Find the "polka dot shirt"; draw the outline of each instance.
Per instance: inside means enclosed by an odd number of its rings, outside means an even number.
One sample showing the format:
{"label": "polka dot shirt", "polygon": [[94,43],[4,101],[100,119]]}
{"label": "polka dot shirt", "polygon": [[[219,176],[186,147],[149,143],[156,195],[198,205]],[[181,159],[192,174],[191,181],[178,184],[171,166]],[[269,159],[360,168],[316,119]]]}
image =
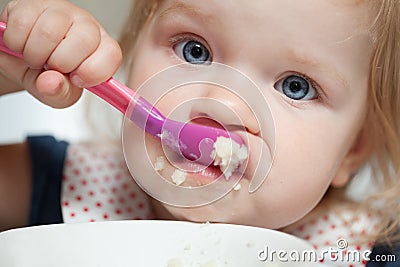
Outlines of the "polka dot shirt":
{"label": "polka dot shirt", "polygon": [[[119,220],[154,219],[148,196],[143,192],[130,175],[126,165],[120,148],[106,145],[81,144],[70,145],[67,152],[62,187],[62,194],[61,198],[63,219],[65,223],[74,223]],[[344,205],[339,212],[326,211],[316,217],[304,220],[292,226],[285,228],[285,232],[301,238],[311,243],[318,255],[318,261],[328,266],[344,266],[348,267],[365,266],[366,261],[361,254],[371,249],[373,245],[372,241],[349,242],[357,237],[363,237],[378,230],[378,214],[370,213],[361,213],[354,217],[354,213],[351,208]],[[349,261],[346,257],[349,253],[356,255],[357,250],[361,258]],[[331,254],[335,249],[335,255]]]}

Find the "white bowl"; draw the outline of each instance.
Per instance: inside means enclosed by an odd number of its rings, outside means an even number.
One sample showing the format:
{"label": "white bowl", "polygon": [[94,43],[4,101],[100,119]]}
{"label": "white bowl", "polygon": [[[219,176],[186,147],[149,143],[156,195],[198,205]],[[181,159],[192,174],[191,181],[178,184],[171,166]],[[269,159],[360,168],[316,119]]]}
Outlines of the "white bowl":
{"label": "white bowl", "polygon": [[[49,266],[66,267],[82,266],[87,267],[131,267],[135,266],[154,267],[180,266],[191,267],[210,266],[214,267],[289,266],[313,266],[310,262],[288,260],[287,262],[277,258],[278,251],[296,251],[300,252],[312,250],[312,246],[303,240],[281,232],[253,227],[223,224],[198,224],[185,222],[165,221],[120,221],[80,224],[65,224],[24,228],[7,231],[0,234],[0,266],[9,267],[45,267]],[[273,263],[270,262],[272,251],[276,251]],[[267,252],[270,257],[265,261],[259,260],[265,258]],[[182,264],[173,265],[174,261]]]}

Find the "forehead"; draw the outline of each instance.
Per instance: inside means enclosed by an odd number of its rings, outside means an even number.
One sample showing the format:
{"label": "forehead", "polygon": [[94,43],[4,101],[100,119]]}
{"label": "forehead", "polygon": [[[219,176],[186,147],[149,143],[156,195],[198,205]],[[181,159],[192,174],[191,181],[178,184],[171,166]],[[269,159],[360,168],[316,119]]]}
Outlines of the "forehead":
{"label": "forehead", "polygon": [[[245,1],[239,0],[222,1],[214,0],[205,0],[201,1],[193,0],[166,0],[161,2],[160,12],[161,16],[170,15],[183,15],[194,16],[202,18],[204,22],[219,22],[228,21],[233,25],[238,22],[241,24],[248,24],[253,23],[253,27],[257,25],[262,26],[274,19],[282,25],[287,24],[301,26],[314,26],[313,29],[317,30],[329,25],[329,31],[335,24],[344,34],[352,32],[368,30],[371,22],[371,11],[368,4],[371,1],[365,0],[302,0],[298,1],[288,0]],[[318,25],[314,24],[318,21]]]}

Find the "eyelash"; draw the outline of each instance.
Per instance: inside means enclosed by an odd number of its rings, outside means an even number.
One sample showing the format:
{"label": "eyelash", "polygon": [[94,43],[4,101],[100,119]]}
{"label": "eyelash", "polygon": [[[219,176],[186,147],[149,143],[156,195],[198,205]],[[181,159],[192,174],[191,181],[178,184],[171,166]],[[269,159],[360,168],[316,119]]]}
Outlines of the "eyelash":
{"label": "eyelash", "polygon": [[308,76],[307,75],[300,72],[294,71],[290,71],[288,72],[283,73],[285,74],[278,76],[281,78],[275,79],[278,81],[282,79],[291,75],[295,75],[299,76],[303,78],[308,82],[309,82],[311,86],[315,89],[317,95],[315,99],[309,100],[297,100],[291,99],[288,97],[284,95],[282,96],[291,104],[295,106],[305,106],[316,103],[321,103],[324,101],[324,97],[325,97],[322,89],[320,85],[313,79]]}
{"label": "eyelash", "polygon": [[213,58],[213,53],[210,47],[206,41],[198,36],[188,33],[184,33],[182,34],[176,35],[168,39],[168,44],[172,49],[179,43],[185,41],[194,41],[198,42],[202,44],[207,48],[210,53],[210,56],[212,60]]}

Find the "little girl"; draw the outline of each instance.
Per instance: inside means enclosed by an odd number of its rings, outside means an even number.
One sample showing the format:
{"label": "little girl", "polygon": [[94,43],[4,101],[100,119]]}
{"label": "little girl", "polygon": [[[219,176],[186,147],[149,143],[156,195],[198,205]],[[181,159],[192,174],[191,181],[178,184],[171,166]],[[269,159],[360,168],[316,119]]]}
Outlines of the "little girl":
{"label": "little girl", "polygon": [[[122,36],[121,45],[128,76],[128,86],[136,90],[148,79],[163,69],[182,63],[209,65],[218,62],[238,69],[253,80],[267,100],[275,121],[275,156],[268,177],[254,193],[243,190],[233,190],[221,199],[204,206],[189,208],[171,206],[146,196],[132,180],[126,168],[119,147],[94,143],[69,145],[49,137],[29,137],[25,143],[0,148],[0,225],[2,229],[26,225],[124,219],[170,219],[203,222],[207,221],[250,225],[284,231],[311,242],[318,251],[338,247],[344,252],[374,250],[369,258],[361,258],[351,261],[334,261],[327,254],[323,261],[337,266],[376,265],[393,259],[380,254],[395,255],[396,247],[381,246],[382,241],[398,242],[400,176],[399,78],[400,46],[397,40],[400,29],[400,2],[392,0],[378,1],[336,1],[332,0],[288,1],[218,1],[136,0]],[[117,44],[109,37],[91,15],[67,2],[58,0],[21,0],[9,2],[0,19],[8,24],[4,39],[9,48],[24,55],[24,61],[0,53],[0,88],[2,94],[26,89],[41,101],[54,107],[64,107],[72,104],[79,98],[82,88],[102,83],[115,72],[120,63],[121,54]],[[212,98],[234,110],[245,124],[239,125],[211,104],[193,106],[189,111],[191,118],[201,117],[196,123],[211,125],[216,121],[238,133],[248,135],[249,162],[240,181],[242,189],[247,188],[258,164],[267,161],[256,152],[259,142],[269,143],[260,133],[260,127],[252,112],[237,95],[218,88],[198,84],[168,93],[156,107],[166,115],[181,103],[194,98]],[[366,162],[373,168],[373,179],[368,183],[373,190],[361,191],[362,199],[357,201],[348,195],[347,187],[354,176]],[[151,154],[160,155],[160,142],[151,138],[148,149]],[[154,96],[155,91],[140,92],[147,98]],[[188,75],[190,68],[181,67],[181,75]],[[363,181],[370,176],[364,173],[357,176]],[[208,178],[206,174],[199,174],[192,179]],[[170,172],[175,168],[167,163],[165,169]]]}

